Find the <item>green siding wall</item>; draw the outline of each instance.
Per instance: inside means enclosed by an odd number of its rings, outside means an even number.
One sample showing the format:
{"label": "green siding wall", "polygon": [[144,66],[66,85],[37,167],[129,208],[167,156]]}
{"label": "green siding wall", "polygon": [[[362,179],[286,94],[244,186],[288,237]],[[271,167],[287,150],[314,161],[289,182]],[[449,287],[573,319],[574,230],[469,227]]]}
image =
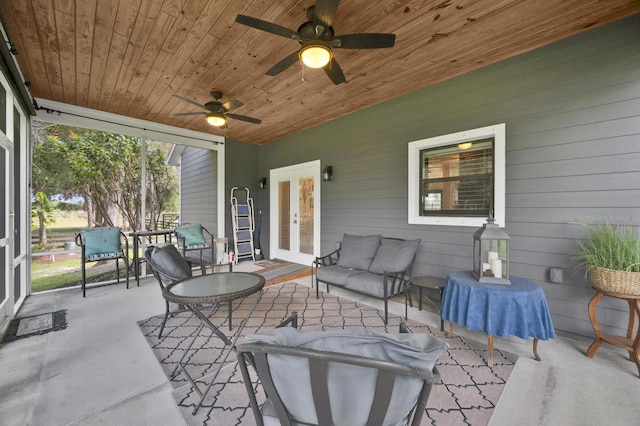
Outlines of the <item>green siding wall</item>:
{"label": "green siding wall", "polygon": [[[451,271],[471,268],[471,248],[473,228],[413,225],[407,224],[407,145],[409,141],[505,122],[507,134],[506,230],[512,238],[512,272],[541,284],[547,296],[556,328],[588,336],[593,334],[587,313],[587,303],[594,293],[580,270],[575,272],[569,258],[581,230],[572,223],[577,217],[607,217],[624,222],[633,217],[640,222],[640,110],[640,16],[634,16],[387,102],[259,147],[257,173],[247,168],[245,176],[253,182],[274,168],[320,159],[323,165],[333,165],[333,181],[322,183],[322,253],[330,252],[345,233],[360,234],[376,233],[403,238],[422,238],[414,273],[445,276]],[[615,300],[606,300],[598,306],[604,330],[621,334],[626,325],[627,307]],[[565,283],[556,285],[548,281],[548,267],[562,267],[565,272]],[[266,194],[258,200],[263,213],[263,228],[268,229],[268,200]],[[228,162],[240,167],[249,161],[245,158],[237,159],[230,148],[227,153]],[[262,248],[268,247],[268,233],[263,232]]]}

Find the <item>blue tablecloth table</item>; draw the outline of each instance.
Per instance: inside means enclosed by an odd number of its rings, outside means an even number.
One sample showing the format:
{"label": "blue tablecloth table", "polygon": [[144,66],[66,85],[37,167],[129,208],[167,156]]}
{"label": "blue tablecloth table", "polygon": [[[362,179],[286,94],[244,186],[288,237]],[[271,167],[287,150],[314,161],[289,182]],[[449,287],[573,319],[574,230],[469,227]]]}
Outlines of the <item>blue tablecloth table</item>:
{"label": "blue tablecloth table", "polygon": [[533,337],[533,349],[535,360],[540,360],[537,350],[538,341],[556,337],[544,292],[540,286],[528,280],[510,275],[511,285],[482,283],[473,277],[470,271],[459,271],[448,275],[441,305],[441,317],[449,322],[449,336],[453,334],[452,322],[471,330],[487,333],[488,339],[488,364],[491,369],[493,365],[493,342],[494,336],[507,337],[512,335],[525,339]]}

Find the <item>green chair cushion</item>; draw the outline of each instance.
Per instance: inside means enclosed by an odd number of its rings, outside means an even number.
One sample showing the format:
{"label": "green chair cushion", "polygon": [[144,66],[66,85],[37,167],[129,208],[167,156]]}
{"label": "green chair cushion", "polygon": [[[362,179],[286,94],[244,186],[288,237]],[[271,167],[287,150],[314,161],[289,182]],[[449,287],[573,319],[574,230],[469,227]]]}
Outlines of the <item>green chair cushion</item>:
{"label": "green chair cushion", "polygon": [[175,229],[176,234],[180,239],[184,239],[184,245],[187,247],[191,247],[195,246],[202,247],[207,247],[207,242],[203,236],[202,227],[200,224],[188,225],[190,226],[179,227]]}
{"label": "green chair cushion", "polygon": [[101,257],[97,255],[108,255],[112,256],[116,253],[122,253],[121,240],[120,242],[121,228],[117,227],[99,227],[95,228],[85,229],[81,230],[82,240],[85,247],[85,257],[88,258],[94,257],[95,258]]}

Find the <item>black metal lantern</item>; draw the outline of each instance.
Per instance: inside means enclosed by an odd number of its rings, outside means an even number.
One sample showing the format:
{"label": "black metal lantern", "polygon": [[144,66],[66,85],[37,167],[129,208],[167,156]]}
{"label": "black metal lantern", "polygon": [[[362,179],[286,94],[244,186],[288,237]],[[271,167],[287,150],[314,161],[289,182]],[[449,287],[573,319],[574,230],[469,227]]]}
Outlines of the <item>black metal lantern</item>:
{"label": "black metal lantern", "polygon": [[496,224],[494,219],[490,216],[484,225],[474,233],[473,254],[473,276],[481,282],[499,284],[511,284],[509,277],[509,246],[510,238],[508,234]]}

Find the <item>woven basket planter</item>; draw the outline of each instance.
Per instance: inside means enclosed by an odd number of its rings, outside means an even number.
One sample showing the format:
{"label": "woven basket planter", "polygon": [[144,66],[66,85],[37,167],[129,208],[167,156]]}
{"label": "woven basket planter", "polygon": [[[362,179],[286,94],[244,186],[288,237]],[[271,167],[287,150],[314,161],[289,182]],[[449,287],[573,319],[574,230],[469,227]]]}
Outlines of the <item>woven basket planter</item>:
{"label": "woven basket planter", "polygon": [[588,266],[588,277],[594,289],[606,292],[635,296],[640,295],[640,272],[632,272],[607,269],[594,266]]}

